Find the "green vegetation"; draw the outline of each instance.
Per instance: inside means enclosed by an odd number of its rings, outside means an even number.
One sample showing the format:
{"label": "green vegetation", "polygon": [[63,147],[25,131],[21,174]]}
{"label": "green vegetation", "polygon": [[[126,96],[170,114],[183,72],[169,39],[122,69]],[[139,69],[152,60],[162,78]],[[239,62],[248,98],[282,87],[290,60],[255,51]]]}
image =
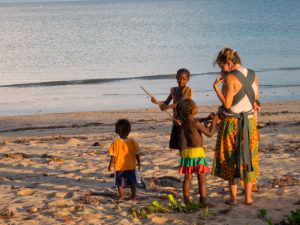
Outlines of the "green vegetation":
{"label": "green vegetation", "polygon": [[268,212],[264,209],[259,209],[258,211],[260,219],[261,218],[265,218],[265,217],[267,213]]}
{"label": "green vegetation", "polygon": [[289,217],[285,219],[284,220],[285,224],[290,225],[299,225],[300,223],[300,209],[296,209],[295,213],[294,211],[289,212],[291,213]]}
{"label": "green vegetation", "polygon": [[259,209],[258,212],[259,213],[258,217],[263,219],[267,219],[267,221],[268,225],[273,225],[272,221],[271,220],[271,219],[266,217],[267,213],[268,212],[264,209]]}

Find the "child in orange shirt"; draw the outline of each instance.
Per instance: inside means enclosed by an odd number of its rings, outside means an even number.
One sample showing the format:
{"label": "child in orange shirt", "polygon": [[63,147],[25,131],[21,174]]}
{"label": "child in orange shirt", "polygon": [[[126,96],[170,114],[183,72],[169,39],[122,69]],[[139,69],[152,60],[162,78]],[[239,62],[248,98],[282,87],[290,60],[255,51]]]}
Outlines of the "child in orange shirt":
{"label": "child in orange shirt", "polygon": [[139,154],[140,150],[139,146],[137,142],[131,138],[127,138],[131,130],[131,126],[130,122],[126,119],[121,119],[116,122],[115,128],[115,133],[119,134],[120,138],[114,140],[110,148],[111,159],[109,164],[108,171],[111,171],[114,163],[115,177],[115,185],[117,186],[119,194],[119,199],[124,201],[123,192],[123,188],[125,185],[129,185],[131,189],[131,199],[135,198],[137,180],[136,177],[136,166],[138,166],[138,170],[140,170],[140,159]]}

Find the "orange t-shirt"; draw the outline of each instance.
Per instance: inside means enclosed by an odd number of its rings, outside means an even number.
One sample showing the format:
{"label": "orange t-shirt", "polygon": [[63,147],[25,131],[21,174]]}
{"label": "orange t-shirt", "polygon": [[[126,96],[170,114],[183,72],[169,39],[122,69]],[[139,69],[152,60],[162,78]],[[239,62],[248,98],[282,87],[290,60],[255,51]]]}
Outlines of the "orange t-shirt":
{"label": "orange t-shirt", "polygon": [[121,138],[114,140],[110,148],[110,155],[116,156],[115,157],[115,165],[114,167],[115,171],[119,171],[130,170],[136,169],[136,154],[138,154],[140,150],[140,148],[137,142],[136,142],[132,139],[119,139]]}

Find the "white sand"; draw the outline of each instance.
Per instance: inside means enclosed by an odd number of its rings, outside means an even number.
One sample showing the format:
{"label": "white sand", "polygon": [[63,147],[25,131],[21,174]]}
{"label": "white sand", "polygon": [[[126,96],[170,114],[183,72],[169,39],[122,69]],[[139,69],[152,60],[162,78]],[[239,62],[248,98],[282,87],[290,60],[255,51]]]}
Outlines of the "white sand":
{"label": "white sand", "polygon": [[[148,208],[152,201],[156,201],[168,208],[168,193],[172,194],[177,202],[183,201],[181,188],[183,177],[178,175],[179,153],[168,149],[169,134],[171,129],[171,122],[166,114],[157,109],[149,109],[58,114],[24,116],[0,117],[0,186],[0,224],[59,224],[66,222],[73,224],[190,224],[267,224],[265,219],[258,218],[258,209],[266,209],[267,217],[271,219],[273,223],[278,223],[293,210],[300,208],[300,182],[299,150],[300,136],[300,101],[264,103],[262,111],[259,115],[259,121],[264,122],[265,126],[260,132],[260,164],[261,174],[259,178],[259,191],[252,194],[256,204],[247,207],[243,202],[242,188],[239,189],[238,200],[240,204],[236,207],[231,207],[223,203],[228,197],[227,183],[220,179],[207,176],[208,202],[216,205],[204,219],[204,209],[186,213],[173,212],[169,213],[148,213]],[[108,151],[111,143],[117,136],[114,132],[114,124],[118,118],[128,118],[132,123],[132,131],[131,135],[141,146],[142,169],[140,173],[146,182],[149,191],[139,188],[137,192],[138,198],[135,202],[130,200],[120,203],[116,202],[117,192],[113,184],[113,178],[107,170],[110,157]],[[204,138],[207,157],[211,167],[214,153],[216,135],[212,138]],[[217,106],[200,106],[198,117],[203,117],[216,110]],[[149,219],[134,218],[132,212],[133,207],[138,212],[145,208]],[[194,178],[191,187],[191,196],[196,202],[199,198],[194,192],[197,186],[197,179]],[[281,179],[281,183],[276,183],[274,179]],[[129,189],[125,189],[125,195],[129,195]],[[97,141],[99,146],[91,146]]]}

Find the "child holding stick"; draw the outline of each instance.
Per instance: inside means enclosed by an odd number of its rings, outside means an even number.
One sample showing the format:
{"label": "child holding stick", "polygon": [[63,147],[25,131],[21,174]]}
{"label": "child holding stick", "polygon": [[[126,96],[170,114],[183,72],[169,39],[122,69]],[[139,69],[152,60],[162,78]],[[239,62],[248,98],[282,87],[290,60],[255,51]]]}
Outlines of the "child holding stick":
{"label": "child holding stick", "polygon": [[204,207],[208,206],[206,202],[206,179],[205,174],[210,172],[210,171],[203,147],[203,141],[202,134],[203,134],[209,137],[213,136],[215,129],[216,123],[219,119],[217,114],[213,116],[213,121],[210,130],[206,129],[201,123],[198,119],[194,118],[197,112],[197,107],[193,100],[186,99],[179,102],[176,107],[178,115],[182,122],[181,130],[182,134],[182,139],[180,153],[181,157],[179,167],[180,165],[180,169],[179,173],[185,175],[183,186],[183,191],[184,201],[187,207],[190,204],[189,197],[190,184],[192,179],[193,173],[197,174],[198,183],[199,187],[200,197],[199,201],[202,205]]}
{"label": "child holding stick", "polygon": [[[193,94],[191,89],[187,86],[186,85],[190,78],[190,73],[187,69],[183,68],[177,71],[176,77],[178,85],[178,87],[172,87],[169,95],[165,101],[157,101],[154,96],[151,96],[151,102],[159,105],[161,110],[164,111],[168,109],[173,109],[173,116],[176,120],[177,119],[177,115],[176,108],[178,102],[185,99],[191,99]],[[170,137],[169,147],[175,149],[180,149],[181,143],[181,133],[180,124],[174,120]],[[169,103],[173,100],[173,104]]]}
{"label": "child holding stick", "polygon": [[121,119],[116,122],[115,128],[115,133],[119,134],[120,138],[114,140],[110,148],[111,159],[109,164],[108,171],[111,171],[114,163],[115,177],[115,185],[117,186],[120,197],[119,198],[121,201],[124,200],[123,193],[123,188],[125,184],[130,185],[131,191],[131,199],[135,199],[136,186],[137,182],[136,175],[136,168],[138,165],[138,170],[140,170],[140,160],[139,153],[140,149],[138,144],[132,139],[127,137],[131,130],[131,126],[130,122],[126,119]]}

